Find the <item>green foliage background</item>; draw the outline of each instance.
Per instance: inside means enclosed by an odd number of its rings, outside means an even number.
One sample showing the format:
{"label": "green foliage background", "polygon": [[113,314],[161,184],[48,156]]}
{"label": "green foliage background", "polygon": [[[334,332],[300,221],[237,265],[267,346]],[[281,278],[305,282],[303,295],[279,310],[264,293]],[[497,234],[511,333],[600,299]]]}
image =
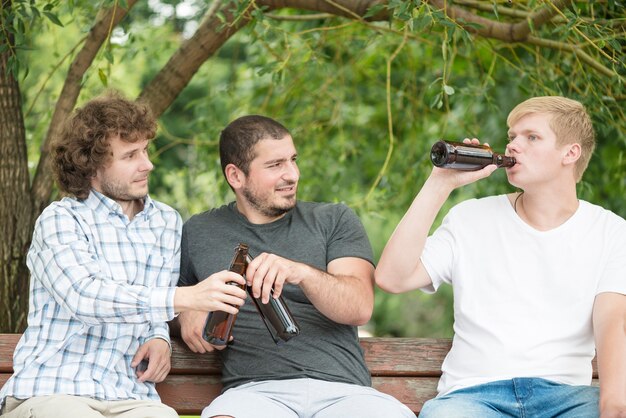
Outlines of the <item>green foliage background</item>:
{"label": "green foliage background", "polygon": [[[434,140],[477,137],[502,151],[506,136],[506,115],[518,102],[536,95],[563,95],[582,101],[593,115],[599,146],[579,190],[581,197],[626,217],[624,90],[623,78],[612,79],[581,64],[574,54],[521,44],[501,44],[472,36],[419,2],[390,1],[396,21],[368,24],[330,17],[301,21],[277,20],[257,12],[255,21],[235,35],[200,70],[160,120],[160,128],[151,153],[156,167],[151,178],[151,195],[177,208],[184,217],[230,201],[233,197],[222,177],[217,150],[218,132],[233,118],[252,113],[269,115],[289,127],[298,146],[301,177],[299,198],[303,200],[344,202],[356,210],[366,226],[376,257],[431,170],[428,152]],[[158,71],[208,7],[205,1],[159,1],[139,3],[120,27],[114,30],[110,42],[86,77],[79,104],[111,87],[133,98]],[[30,32],[30,42],[19,54],[27,64],[20,72],[25,105],[30,161],[35,162],[71,53],[91,24],[99,5],[76,0],[56,5],[61,27],[49,19]],[[412,336],[452,336],[451,288],[442,288],[434,296],[416,292],[400,295],[377,294],[374,316],[367,329],[375,335]],[[512,191],[501,171],[487,179],[455,192],[442,212],[464,199]],[[606,39],[605,50],[618,57],[615,69],[623,75],[623,31]],[[606,3],[593,12],[600,18],[609,15],[624,20],[624,10]],[[570,37],[572,28],[564,25],[549,29]],[[279,13],[282,18],[303,12],[288,10]],[[576,20],[575,11],[568,10],[569,19]]]}

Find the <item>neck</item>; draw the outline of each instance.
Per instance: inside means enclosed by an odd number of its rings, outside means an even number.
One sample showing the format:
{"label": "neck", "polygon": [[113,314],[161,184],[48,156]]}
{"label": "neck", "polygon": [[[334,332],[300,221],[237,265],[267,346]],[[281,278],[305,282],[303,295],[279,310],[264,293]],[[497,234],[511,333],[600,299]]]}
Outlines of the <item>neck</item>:
{"label": "neck", "polygon": [[558,191],[532,192],[526,191],[519,194],[511,194],[509,198],[518,216],[525,222],[534,228],[541,231],[545,231],[553,229],[561,225],[565,222],[575,213],[579,206],[579,202],[574,189],[570,191]]}
{"label": "neck", "polygon": [[250,205],[245,199],[240,199],[238,196],[235,202],[235,209],[248,220],[251,224],[267,224],[275,221],[285,216],[285,213],[275,216],[266,215]]}
{"label": "neck", "polygon": [[123,201],[115,200],[121,207],[124,214],[131,220],[135,217],[134,216],[142,210],[144,205],[144,199],[136,199],[129,201]]}

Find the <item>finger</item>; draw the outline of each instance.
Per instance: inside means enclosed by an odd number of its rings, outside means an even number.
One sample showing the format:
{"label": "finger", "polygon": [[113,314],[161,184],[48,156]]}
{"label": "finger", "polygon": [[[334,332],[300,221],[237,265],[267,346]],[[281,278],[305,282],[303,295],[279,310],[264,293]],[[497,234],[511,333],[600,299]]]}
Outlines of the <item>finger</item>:
{"label": "finger", "polygon": [[153,381],[156,383],[161,382],[166,378],[169,372],[170,368],[170,364],[168,361],[164,361],[159,367],[155,374]]}
{"label": "finger", "polygon": [[273,293],[271,293],[271,296],[275,299],[279,298],[282,293],[284,286],[285,281],[286,283],[286,278],[282,278],[282,280],[276,280],[274,283],[273,289]]}
{"label": "finger", "polygon": [[230,300],[234,298],[238,299],[240,303],[236,304],[243,304],[247,295],[247,291],[237,286],[228,285],[230,286],[223,288],[223,293],[221,296],[222,301],[226,302],[226,299]]}
{"label": "finger", "polygon": [[224,284],[225,283],[234,282],[240,285],[244,285],[246,284],[246,280],[239,274],[234,272],[229,271],[225,271],[223,277]]}
{"label": "finger", "polygon": [[215,311],[221,311],[226,313],[236,315],[239,311],[239,309],[235,306],[231,306],[233,305],[221,302],[216,302],[215,307]]}
{"label": "finger", "polygon": [[228,295],[224,295],[222,300],[222,304],[223,303],[227,305],[233,305],[237,308],[242,306],[245,302],[245,291],[243,295],[244,296]]}
{"label": "finger", "polygon": [[155,363],[153,362],[148,362],[148,367],[145,372],[141,373],[141,375],[140,376],[138,371],[139,380],[141,382],[149,381],[153,378],[154,374],[155,371],[157,367]]}
{"label": "finger", "polygon": [[185,334],[187,335],[182,335],[184,341],[188,346],[192,352],[197,353],[205,353],[202,343],[200,342],[204,340],[201,338],[203,337],[192,334]]}
{"label": "finger", "polygon": [[255,298],[259,298],[261,296],[262,288],[263,284],[267,278],[268,272],[271,266],[269,262],[264,262],[259,265],[254,273],[254,277],[251,279],[253,280],[252,284],[252,288],[253,294]]}
{"label": "finger", "polygon": [[214,346],[209,343],[203,339],[202,340],[202,344],[205,351],[211,353],[209,352],[213,352],[215,350]]}
{"label": "finger", "polygon": [[144,344],[139,347],[131,362],[131,367],[135,368],[144,358],[147,358],[146,354],[147,354],[148,348],[149,347]]}
{"label": "finger", "polygon": [[261,294],[262,302],[265,304],[269,302],[270,295],[273,287],[278,278],[280,271],[275,268],[270,270],[264,279],[262,286],[262,296]]}

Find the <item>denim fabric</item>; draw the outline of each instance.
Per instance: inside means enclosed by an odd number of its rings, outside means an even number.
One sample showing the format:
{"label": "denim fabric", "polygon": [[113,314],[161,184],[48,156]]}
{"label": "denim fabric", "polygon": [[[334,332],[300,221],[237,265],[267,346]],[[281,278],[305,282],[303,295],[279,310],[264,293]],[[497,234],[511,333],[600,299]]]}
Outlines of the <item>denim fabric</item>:
{"label": "denim fabric", "polygon": [[568,418],[595,418],[599,416],[598,402],[599,398],[599,391],[597,387],[587,386],[574,386],[562,384],[539,378],[516,378],[509,380],[503,380],[474,386],[457,390],[425,402],[419,418],[499,418],[504,417],[527,418],[547,418],[551,417]]}

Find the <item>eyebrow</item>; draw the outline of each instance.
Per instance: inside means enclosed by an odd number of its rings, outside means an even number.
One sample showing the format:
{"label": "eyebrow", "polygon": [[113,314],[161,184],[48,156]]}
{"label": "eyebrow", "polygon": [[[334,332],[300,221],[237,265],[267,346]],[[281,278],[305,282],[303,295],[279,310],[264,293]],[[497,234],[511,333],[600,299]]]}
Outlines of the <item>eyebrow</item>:
{"label": "eyebrow", "polygon": [[515,134],[530,134],[528,133],[539,135],[540,133],[540,132],[534,129],[523,129],[520,131],[516,131],[509,129],[507,132],[508,135]]}
{"label": "eyebrow", "polygon": [[280,158],[266,161],[262,164],[267,165],[269,165],[277,163],[280,163],[288,160],[297,157],[298,154],[296,153],[291,156],[292,157],[286,158]]}

